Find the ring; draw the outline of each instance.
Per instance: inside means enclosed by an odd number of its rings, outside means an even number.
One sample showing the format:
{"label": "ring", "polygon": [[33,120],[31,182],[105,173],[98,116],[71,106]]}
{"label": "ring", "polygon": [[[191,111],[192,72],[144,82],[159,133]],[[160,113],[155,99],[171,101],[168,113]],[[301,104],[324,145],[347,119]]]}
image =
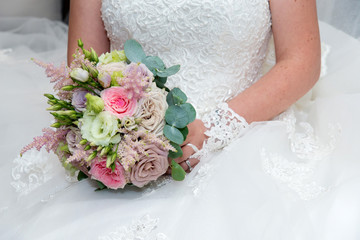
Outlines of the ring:
{"label": "ring", "polygon": [[188,167],[189,167],[189,171],[192,171],[193,169],[191,166],[190,162],[191,161],[187,160],[185,162]]}
{"label": "ring", "polygon": [[190,143],[186,144],[186,146],[190,146],[195,152],[195,153],[199,151],[199,149],[194,145]]}

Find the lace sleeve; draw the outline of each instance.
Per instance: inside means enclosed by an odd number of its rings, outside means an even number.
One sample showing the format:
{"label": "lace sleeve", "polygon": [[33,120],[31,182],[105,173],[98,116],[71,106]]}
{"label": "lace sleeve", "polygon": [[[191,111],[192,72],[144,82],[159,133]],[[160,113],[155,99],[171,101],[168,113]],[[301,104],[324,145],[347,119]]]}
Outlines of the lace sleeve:
{"label": "lace sleeve", "polygon": [[204,143],[202,149],[193,156],[196,157],[202,157],[206,156],[210,153],[220,150],[231,143],[234,140],[244,135],[248,129],[249,125],[244,118],[240,116],[236,113],[229,107],[227,103],[221,103],[216,109],[204,115],[203,119],[202,119],[207,130],[204,134],[209,137]]}

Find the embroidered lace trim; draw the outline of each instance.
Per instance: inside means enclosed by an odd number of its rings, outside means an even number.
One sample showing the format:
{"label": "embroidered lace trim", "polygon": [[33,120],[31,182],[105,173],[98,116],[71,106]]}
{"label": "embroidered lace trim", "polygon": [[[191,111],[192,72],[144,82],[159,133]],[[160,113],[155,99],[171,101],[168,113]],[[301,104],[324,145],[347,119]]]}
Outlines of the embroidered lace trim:
{"label": "embroidered lace trim", "polygon": [[326,144],[320,141],[313,128],[308,122],[302,122],[298,123],[293,109],[291,108],[278,117],[278,120],[283,121],[286,125],[291,152],[294,154],[294,158],[288,159],[277,153],[272,153],[263,148],[261,151],[261,155],[263,163],[263,167],[265,172],[284,183],[291,189],[296,192],[301,199],[306,200],[314,199],[323,193],[329,190],[329,188],[320,185],[316,180],[316,169],[322,161],[324,161],[330,154],[334,150],[337,137],[341,130],[339,126],[329,125],[329,142]]}
{"label": "embroidered lace trim", "polygon": [[44,150],[38,151],[34,150],[30,150],[21,157],[17,157],[14,161],[15,167],[12,168],[12,177],[14,181],[11,182],[11,184],[15,189],[19,196],[26,195],[37,188],[51,179],[53,175],[54,165],[53,161],[48,161],[48,155],[45,155]]}
{"label": "embroidered lace trim", "polygon": [[240,116],[227,106],[229,105],[225,102],[220,104],[217,108],[209,113],[204,115],[203,119],[202,119],[207,130],[204,134],[209,137],[204,143],[202,149],[198,152],[193,155],[193,157],[204,157],[213,152],[220,150],[231,143],[234,140],[240,137],[245,134],[249,127],[249,125],[244,118]]}
{"label": "embroidered lace trim", "polygon": [[166,235],[162,233],[156,233],[154,232],[157,227],[159,222],[158,218],[153,219],[148,215],[146,215],[136,220],[129,226],[121,226],[114,231],[104,236],[101,236],[97,239],[102,240],[166,240],[168,239]]}

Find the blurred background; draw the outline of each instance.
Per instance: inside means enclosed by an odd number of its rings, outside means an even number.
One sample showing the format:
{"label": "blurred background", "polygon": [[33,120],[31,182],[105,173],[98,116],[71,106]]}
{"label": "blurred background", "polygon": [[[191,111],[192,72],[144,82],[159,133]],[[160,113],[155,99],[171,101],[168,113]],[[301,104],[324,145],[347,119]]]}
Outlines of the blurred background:
{"label": "blurred background", "polygon": [[68,12],[70,0],[0,0],[0,17],[32,17],[47,18],[53,20],[68,22]]}

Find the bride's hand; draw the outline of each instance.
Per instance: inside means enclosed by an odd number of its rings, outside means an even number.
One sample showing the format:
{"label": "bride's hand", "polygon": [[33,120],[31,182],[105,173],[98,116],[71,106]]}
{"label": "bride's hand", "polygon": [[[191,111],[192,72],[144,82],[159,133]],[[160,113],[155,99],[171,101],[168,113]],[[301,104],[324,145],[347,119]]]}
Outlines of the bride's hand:
{"label": "bride's hand", "polygon": [[202,147],[204,142],[207,138],[205,134],[206,129],[203,122],[201,120],[197,119],[196,120],[189,124],[188,127],[189,132],[187,137],[183,144],[181,146],[183,153],[182,157],[180,157],[176,159],[174,159],[185,171],[189,172],[189,167],[186,162],[186,160],[189,160],[191,167],[194,168],[200,161],[199,159],[195,158],[190,158],[196,151],[195,152],[196,147],[199,151]]}

